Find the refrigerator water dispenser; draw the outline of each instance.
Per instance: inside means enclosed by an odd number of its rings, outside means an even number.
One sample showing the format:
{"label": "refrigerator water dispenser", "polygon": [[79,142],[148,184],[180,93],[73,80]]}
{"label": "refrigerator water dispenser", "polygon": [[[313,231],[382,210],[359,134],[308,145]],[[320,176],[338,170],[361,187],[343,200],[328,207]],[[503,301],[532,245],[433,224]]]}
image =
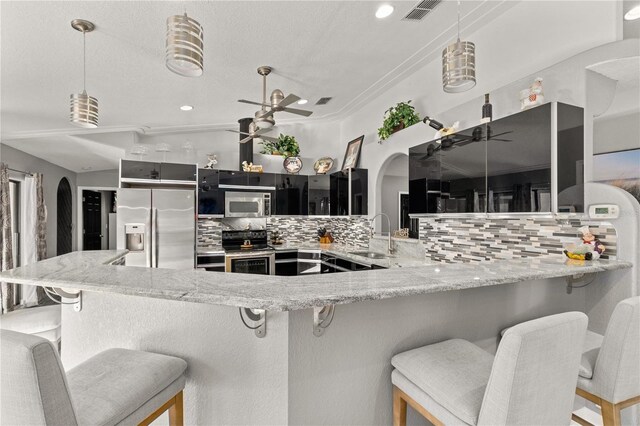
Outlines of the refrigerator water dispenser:
{"label": "refrigerator water dispenser", "polygon": [[125,224],[126,244],[126,248],[131,252],[140,252],[145,250],[144,238],[145,230],[145,224]]}

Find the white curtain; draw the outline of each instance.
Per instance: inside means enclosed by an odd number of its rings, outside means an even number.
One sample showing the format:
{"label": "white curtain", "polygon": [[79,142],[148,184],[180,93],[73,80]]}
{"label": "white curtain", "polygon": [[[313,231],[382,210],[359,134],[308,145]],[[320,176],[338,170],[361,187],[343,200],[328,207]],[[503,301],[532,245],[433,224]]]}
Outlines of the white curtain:
{"label": "white curtain", "polygon": [[[38,247],[37,230],[37,222],[38,218],[37,207],[37,195],[36,178],[32,176],[26,176],[24,183],[23,199],[24,225],[23,243],[22,250],[22,266],[38,261],[37,254]],[[21,303],[30,306],[38,303],[37,286],[22,285],[22,298]]]}

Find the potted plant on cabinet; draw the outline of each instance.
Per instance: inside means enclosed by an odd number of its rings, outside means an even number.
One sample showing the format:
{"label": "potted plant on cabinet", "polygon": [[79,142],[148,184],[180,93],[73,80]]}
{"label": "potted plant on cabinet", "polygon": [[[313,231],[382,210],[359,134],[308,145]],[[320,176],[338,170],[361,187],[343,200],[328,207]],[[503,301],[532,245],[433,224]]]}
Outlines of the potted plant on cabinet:
{"label": "potted plant on cabinet", "polygon": [[259,143],[263,146],[262,147],[261,153],[271,155],[280,155],[285,158],[292,157],[296,157],[299,155],[300,151],[299,145],[294,136],[280,134],[279,138],[277,142],[272,142],[264,140]]}
{"label": "potted plant on cabinet", "polygon": [[405,102],[401,102],[385,111],[384,121],[382,127],[378,129],[378,134],[381,140],[385,140],[392,134],[419,122],[420,118],[416,112],[414,107],[410,105],[411,100]]}

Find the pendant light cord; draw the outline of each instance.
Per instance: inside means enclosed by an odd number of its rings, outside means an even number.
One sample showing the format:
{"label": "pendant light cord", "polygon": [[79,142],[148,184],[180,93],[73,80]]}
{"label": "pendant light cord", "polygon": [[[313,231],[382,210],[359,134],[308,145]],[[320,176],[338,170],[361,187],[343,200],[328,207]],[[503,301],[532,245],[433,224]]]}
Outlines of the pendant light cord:
{"label": "pendant light cord", "polygon": [[83,31],[83,92],[86,92],[86,33],[87,32]]}
{"label": "pendant light cord", "polygon": [[460,7],[461,3],[460,0],[458,0],[457,5],[457,35],[458,43],[460,40]]}

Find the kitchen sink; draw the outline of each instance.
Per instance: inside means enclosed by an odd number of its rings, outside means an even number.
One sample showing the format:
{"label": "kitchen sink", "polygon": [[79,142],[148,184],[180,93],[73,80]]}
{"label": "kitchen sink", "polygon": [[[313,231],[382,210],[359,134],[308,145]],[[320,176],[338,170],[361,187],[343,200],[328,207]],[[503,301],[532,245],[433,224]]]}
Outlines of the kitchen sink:
{"label": "kitchen sink", "polygon": [[384,254],[375,252],[365,251],[357,251],[355,252],[350,252],[350,254],[365,257],[372,259],[384,259],[388,258],[388,256]]}

